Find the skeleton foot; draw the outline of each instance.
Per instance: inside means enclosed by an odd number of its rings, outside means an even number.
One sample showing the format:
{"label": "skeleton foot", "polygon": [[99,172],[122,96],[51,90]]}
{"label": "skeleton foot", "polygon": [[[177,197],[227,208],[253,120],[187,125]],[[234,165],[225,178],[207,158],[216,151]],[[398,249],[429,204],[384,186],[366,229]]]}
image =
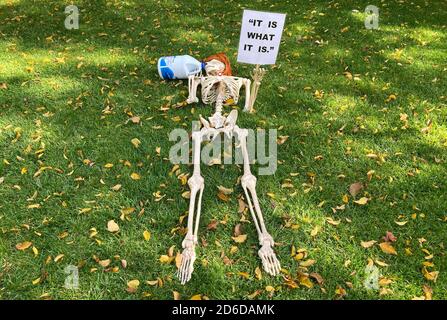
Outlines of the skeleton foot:
{"label": "skeleton foot", "polygon": [[274,242],[272,238],[269,234],[263,234],[260,238],[260,242],[261,246],[260,251],[259,249],[258,254],[261,259],[263,266],[264,270],[271,275],[274,276],[280,273],[281,268],[280,263],[275,254],[273,250]]}
{"label": "skeleton foot", "polygon": [[185,238],[185,242],[186,244],[182,253],[182,257],[181,264],[180,268],[178,269],[177,276],[180,281],[183,285],[191,279],[191,276],[194,269],[193,265],[196,259],[195,246],[194,242],[192,240],[186,239]]}

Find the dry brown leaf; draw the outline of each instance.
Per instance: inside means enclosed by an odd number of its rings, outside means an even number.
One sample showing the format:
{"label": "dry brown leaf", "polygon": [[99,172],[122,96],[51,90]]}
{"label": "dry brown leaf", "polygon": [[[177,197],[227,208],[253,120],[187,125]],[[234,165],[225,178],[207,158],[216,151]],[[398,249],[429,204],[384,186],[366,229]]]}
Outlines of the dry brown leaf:
{"label": "dry brown leaf", "polygon": [[225,194],[221,192],[218,192],[217,197],[221,200],[225,202],[228,202],[229,200],[229,199],[228,195]]}
{"label": "dry brown leaf", "polygon": [[207,230],[216,230],[219,223],[219,221],[215,219],[213,219],[207,226]]}
{"label": "dry brown leaf", "polygon": [[32,244],[32,242],[26,241],[21,243],[16,244],[16,249],[22,251],[28,249]]}
{"label": "dry brown leaf", "polygon": [[361,182],[358,182],[351,184],[349,188],[349,192],[354,198],[363,188],[363,184]]}

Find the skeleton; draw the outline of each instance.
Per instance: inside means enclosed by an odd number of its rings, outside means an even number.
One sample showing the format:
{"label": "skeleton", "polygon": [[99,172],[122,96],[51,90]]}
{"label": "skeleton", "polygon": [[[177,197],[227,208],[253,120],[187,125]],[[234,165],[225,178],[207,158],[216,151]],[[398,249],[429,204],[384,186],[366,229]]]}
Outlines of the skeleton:
{"label": "skeleton", "polygon": [[280,272],[280,264],[273,250],[274,241],[271,235],[267,232],[256,192],[256,177],[251,173],[247,145],[248,129],[239,128],[236,124],[237,116],[237,110],[232,110],[227,117],[222,115],[223,103],[231,98],[237,103],[241,86],[245,86],[246,97],[245,102],[245,111],[250,107],[250,79],[228,76],[223,76],[216,72],[211,62],[207,69],[208,76],[189,76],[189,92],[188,103],[199,102],[196,95],[198,84],[202,85],[202,99],[205,104],[216,103],[215,112],[207,121],[200,114],[200,120],[203,126],[200,131],[193,132],[192,136],[193,144],[193,173],[188,182],[190,189],[190,201],[187,225],[187,233],[182,243],[183,250],[181,264],[177,274],[180,281],[183,285],[190,280],[194,269],[193,265],[196,258],[195,247],[198,242],[198,230],[201,212],[201,204],[204,187],[204,180],[200,172],[200,165],[201,143],[205,141],[211,141],[223,133],[230,138],[234,135],[238,138],[243,158],[243,175],[240,180],[258,236],[260,247],[258,253],[265,271],[274,276]]}

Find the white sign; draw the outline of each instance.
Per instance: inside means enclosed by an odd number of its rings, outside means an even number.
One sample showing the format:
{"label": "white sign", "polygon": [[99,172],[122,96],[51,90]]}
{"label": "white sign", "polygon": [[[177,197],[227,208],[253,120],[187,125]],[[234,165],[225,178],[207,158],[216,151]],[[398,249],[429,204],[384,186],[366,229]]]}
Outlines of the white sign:
{"label": "white sign", "polygon": [[275,64],[279,49],[286,14],[265,12],[249,10],[244,10],[243,15],[238,54],[237,61],[243,63],[258,64],[262,65],[267,64]]}

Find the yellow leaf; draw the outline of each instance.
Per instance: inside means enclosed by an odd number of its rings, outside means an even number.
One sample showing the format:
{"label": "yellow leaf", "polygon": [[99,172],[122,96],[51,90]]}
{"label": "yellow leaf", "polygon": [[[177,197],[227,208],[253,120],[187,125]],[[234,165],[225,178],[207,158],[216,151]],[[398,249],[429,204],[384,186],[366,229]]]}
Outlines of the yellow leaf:
{"label": "yellow leaf", "polygon": [[395,221],[396,224],[400,226],[403,226],[409,222],[407,221]]}
{"label": "yellow leaf", "polygon": [[220,192],[226,195],[231,195],[229,194],[233,193],[233,189],[227,188],[220,185],[217,187]]}
{"label": "yellow leaf", "polygon": [[369,199],[365,197],[360,198],[359,200],[353,201],[356,203],[360,205],[364,205],[367,204],[367,203]]}
{"label": "yellow leaf", "polygon": [[300,284],[310,289],[313,288],[313,284],[312,282],[307,275],[303,273],[299,273],[298,280]]}
{"label": "yellow leaf", "polygon": [[326,220],[329,224],[336,226],[340,224],[341,221],[339,220],[333,220],[333,218],[329,217],[327,217]]}
{"label": "yellow leaf", "polygon": [[151,237],[151,233],[147,230],[146,229],[143,233],[143,236],[146,241],[149,241]]}
{"label": "yellow leaf", "polygon": [[310,259],[300,262],[300,266],[305,267],[309,267],[313,265],[316,261],[311,259]]}
{"label": "yellow leaf", "polygon": [[135,290],[137,290],[140,284],[140,281],[135,279],[136,280],[132,280],[128,282],[127,283],[128,288]]}
{"label": "yellow leaf", "polygon": [[141,143],[141,141],[137,138],[133,138],[131,141],[131,142],[135,148],[139,148],[139,147]]}
{"label": "yellow leaf", "polygon": [[83,208],[79,210],[79,212],[80,214],[87,213],[93,210],[91,209],[93,208]]}
{"label": "yellow leaf", "polygon": [[347,204],[349,201],[349,196],[346,194],[344,194],[342,199],[343,203]]}
{"label": "yellow leaf", "polygon": [[159,283],[158,279],[156,280],[150,280],[146,281],[147,284],[153,286],[157,285]]}
{"label": "yellow leaf", "polygon": [[108,231],[113,233],[114,232],[118,232],[119,230],[119,225],[113,220],[109,220],[107,224],[107,229]]}
{"label": "yellow leaf", "polygon": [[429,272],[425,266],[424,266],[422,270],[422,272],[425,278],[430,281],[436,282],[437,278],[439,274],[439,271],[435,271]]}
{"label": "yellow leaf", "polygon": [[112,163],[108,163],[103,166],[106,168],[112,168],[114,165]]}
{"label": "yellow leaf", "polygon": [[141,178],[139,174],[134,172],[135,173],[132,173],[130,177],[132,178],[130,179],[136,180],[140,180],[140,178]]}
{"label": "yellow leaf", "polygon": [[64,254],[60,254],[58,255],[54,258],[54,262],[56,262],[56,263],[61,260],[64,256]]}
{"label": "yellow leaf", "polygon": [[41,279],[40,277],[32,281],[33,286],[34,285],[38,285],[36,284],[40,283]]}
{"label": "yellow leaf", "polygon": [[315,237],[318,233],[320,230],[320,226],[316,225],[318,226],[315,226],[312,230],[310,234],[312,237]]}
{"label": "yellow leaf", "polygon": [[274,292],[275,290],[276,289],[272,286],[269,285],[265,287],[265,290],[268,292]]}
{"label": "yellow leaf", "polygon": [[242,234],[236,237],[232,237],[233,240],[237,243],[242,243],[246,241],[247,237],[247,235],[246,234]]}
{"label": "yellow leaf", "polygon": [[159,260],[161,263],[165,263],[168,264],[172,262],[174,258],[175,257],[170,257],[166,255],[161,255],[163,256],[160,256]]}
{"label": "yellow leaf", "polygon": [[31,246],[32,244],[32,242],[27,241],[20,243],[16,244],[16,249],[21,251],[25,250]]}
{"label": "yellow leaf", "polygon": [[102,267],[106,267],[110,265],[111,261],[110,259],[105,259],[107,260],[102,260],[98,261],[98,264],[102,266]]}
{"label": "yellow leaf", "polygon": [[261,280],[262,278],[262,272],[260,268],[258,267],[256,267],[255,271],[255,275],[258,280]]}
{"label": "yellow leaf", "polygon": [[114,186],[111,188],[113,191],[119,191],[121,189],[122,185],[120,184],[118,184]]}
{"label": "yellow leaf", "polygon": [[197,294],[193,296],[189,299],[192,300],[202,300],[202,295],[201,294]]}
{"label": "yellow leaf", "polygon": [[176,300],[180,300],[181,296],[179,292],[175,291],[173,291],[173,299]]}
{"label": "yellow leaf", "polygon": [[371,241],[361,241],[361,246],[364,248],[369,248],[373,246],[377,241],[373,240],[369,240]]}
{"label": "yellow leaf", "polygon": [[388,254],[397,255],[397,253],[394,247],[388,242],[383,242],[379,244],[379,245],[382,251]]}
{"label": "yellow leaf", "polygon": [[32,249],[35,256],[37,256],[39,253],[38,249],[34,246],[33,245]]}

